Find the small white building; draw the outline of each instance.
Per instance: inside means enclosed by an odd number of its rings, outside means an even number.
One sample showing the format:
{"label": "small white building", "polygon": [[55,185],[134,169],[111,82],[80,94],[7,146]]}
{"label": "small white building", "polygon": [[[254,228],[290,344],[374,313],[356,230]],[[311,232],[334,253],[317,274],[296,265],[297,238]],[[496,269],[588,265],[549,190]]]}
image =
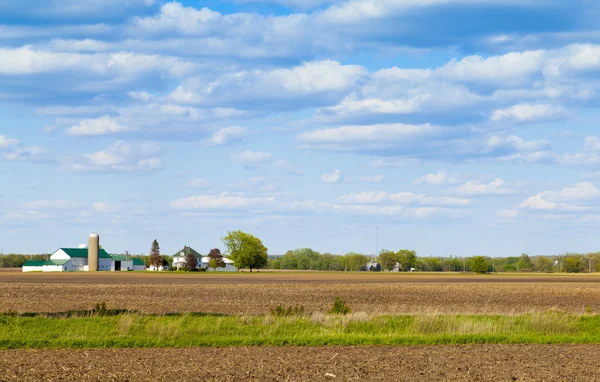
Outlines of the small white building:
{"label": "small white building", "polygon": [[[22,270],[24,272],[59,272],[82,271],[88,271],[88,248],[60,248],[53,253],[48,260],[30,260],[24,263]],[[145,266],[143,260],[137,259],[122,255],[110,255],[103,249],[99,249],[98,254],[98,271],[116,271],[145,270]]]}
{"label": "small white building", "polygon": [[[223,256],[223,260],[226,266],[222,268],[218,267],[216,269],[217,272],[237,272],[237,267],[236,269],[235,264],[231,259],[224,257]],[[214,271],[212,270],[214,269],[209,267],[210,257],[206,256],[198,260],[198,268],[203,268],[207,270],[208,271]]]}

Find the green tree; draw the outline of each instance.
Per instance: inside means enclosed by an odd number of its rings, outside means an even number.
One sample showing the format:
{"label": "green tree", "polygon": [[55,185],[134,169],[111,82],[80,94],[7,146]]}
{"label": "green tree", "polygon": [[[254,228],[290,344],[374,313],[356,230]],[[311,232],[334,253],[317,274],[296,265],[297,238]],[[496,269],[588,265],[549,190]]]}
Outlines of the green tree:
{"label": "green tree", "polygon": [[522,254],[516,264],[516,267],[519,272],[531,272],[533,269],[533,264],[530,258],[527,254]]}
{"label": "green tree", "polygon": [[378,257],[378,261],[380,264],[383,270],[385,270],[389,271],[393,270],[397,261],[397,256],[395,252],[387,250],[381,250]]}
{"label": "green tree", "polygon": [[160,255],[160,247],[158,241],[155,239],[152,243],[150,254],[150,265],[155,267],[158,272],[159,268],[163,265],[163,259]]}
{"label": "green tree", "polygon": [[470,264],[471,271],[476,273],[483,274],[488,272],[489,266],[487,260],[482,256],[476,256],[471,259]]}
{"label": "green tree", "polygon": [[208,255],[209,259],[209,267],[214,269],[212,270],[215,271],[217,267],[222,268],[224,268],[226,265],[224,261],[223,256],[221,253],[220,249],[216,248],[212,249],[211,249]]}
{"label": "green tree", "polygon": [[534,260],[534,271],[546,273],[552,272],[553,266],[553,262],[550,258],[543,256],[536,256]]}
{"label": "green tree", "polygon": [[361,254],[351,252],[344,255],[344,270],[353,271],[359,271],[361,267],[365,265],[369,261],[369,257]]}
{"label": "green tree", "polygon": [[411,268],[416,268],[417,264],[417,259],[416,252],[413,250],[400,249],[397,253],[397,258],[400,265],[402,271],[410,271]]}
{"label": "green tree", "polygon": [[228,235],[222,238],[224,244],[231,258],[235,263],[236,267],[240,268],[249,268],[251,273],[253,269],[262,268],[268,264],[268,258],[267,249],[259,239],[247,233],[246,233],[239,230],[228,232]]}
{"label": "green tree", "polygon": [[577,273],[585,271],[585,263],[583,258],[581,255],[569,254],[564,257],[562,261],[562,266],[563,272],[572,273]]}

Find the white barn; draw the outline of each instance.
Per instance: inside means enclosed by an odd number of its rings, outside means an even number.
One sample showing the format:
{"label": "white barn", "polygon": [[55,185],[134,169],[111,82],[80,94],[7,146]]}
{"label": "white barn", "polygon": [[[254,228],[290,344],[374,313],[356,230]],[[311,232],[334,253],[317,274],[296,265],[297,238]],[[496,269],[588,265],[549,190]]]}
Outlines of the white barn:
{"label": "white barn", "polygon": [[[88,248],[60,248],[51,255],[49,260],[30,260],[25,263],[22,268],[22,272],[59,272],[82,271],[88,271]],[[99,249],[98,254],[98,271],[116,271],[145,270],[144,262],[140,259],[135,259],[121,255],[110,255],[103,249]]]}
{"label": "white barn", "polygon": [[[232,260],[225,257],[223,257],[223,260],[225,264],[225,267],[221,268],[217,267],[216,270],[217,272],[221,271],[222,272],[236,272],[237,270],[233,261]],[[198,260],[198,268],[203,268],[207,270],[208,271],[214,271],[212,270],[214,269],[209,267],[210,257],[206,256]]]}

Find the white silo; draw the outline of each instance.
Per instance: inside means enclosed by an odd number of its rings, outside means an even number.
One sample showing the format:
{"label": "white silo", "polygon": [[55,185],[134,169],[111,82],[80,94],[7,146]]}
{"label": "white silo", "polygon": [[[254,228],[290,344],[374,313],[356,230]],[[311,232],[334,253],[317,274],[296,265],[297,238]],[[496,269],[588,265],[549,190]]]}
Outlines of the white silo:
{"label": "white silo", "polygon": [[99,247],[99,236],[96,232],[89,235],[88,244],[88,271],[93,272],[98,271]]}

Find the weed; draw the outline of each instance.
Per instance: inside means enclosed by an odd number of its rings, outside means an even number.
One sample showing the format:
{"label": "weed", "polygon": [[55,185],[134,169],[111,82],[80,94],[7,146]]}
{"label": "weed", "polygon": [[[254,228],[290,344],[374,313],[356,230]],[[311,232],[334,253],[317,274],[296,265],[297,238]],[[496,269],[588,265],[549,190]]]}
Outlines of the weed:
{"label": "weed", "polygon": [[302,316],[305,314],[305,307],[299,304],[295,306],[290,306],[278,305],[275,307],[270,309],[270,313],[274,316],[279,317]]}
{"label": "weed", "polygon": [[350,313],[351,309],[347,303],[339,298],[340,297],[336,297],[332,308],[329,312],[329,314],[336,314],[345,315]]}

